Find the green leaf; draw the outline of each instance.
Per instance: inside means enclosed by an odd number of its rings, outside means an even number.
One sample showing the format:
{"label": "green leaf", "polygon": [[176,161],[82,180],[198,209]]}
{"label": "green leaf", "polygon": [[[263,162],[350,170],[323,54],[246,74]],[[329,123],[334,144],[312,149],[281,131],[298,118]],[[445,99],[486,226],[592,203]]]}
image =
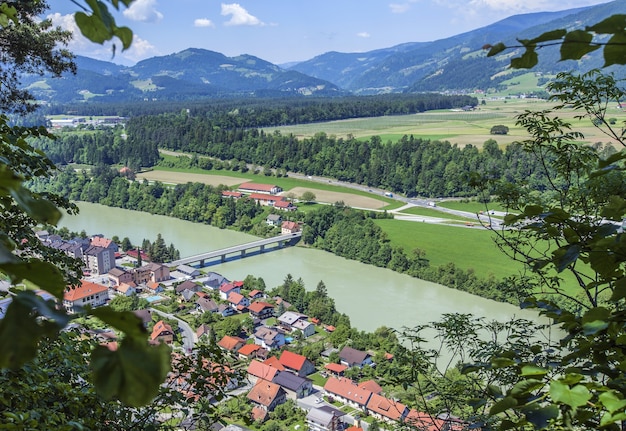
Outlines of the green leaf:
{"label": "green leaf", "polygon": [[146,340],[146,331],[141,321],[134,313],[127,311],[116,311],[107,306],[105,307],[101,307],[91,310],[91,314],[98,318],[104,322],[125,333],[128,337],[132,337],[138,340]]}
{"label": "green leaf", "polygon": [[571,388],[557,380],[551,382],[550,387],[550,395],[555,402],[565,404],[575,409],[584,405],[591,399],[592,395],[586,387],[582,385],[576,385]]}
{"label": "green leaf", "polygon": [[88,15],[82,12],[75,12],[75,21],[81,32],[86,38],[93,42],[101,44],[111,39],[111,33],[98,17]]}
{"label": "green leaf", "polygon": [[568,32],[564,29],[555,29],[557,30],[552,30],[544,33],[537,37],[529,41],[532,44],[538,44],[544,42],[562,39]]}
{"label": "green leaf", "polygon": [[521,376],[526,377],[541,377],[546,375],[548,371],[545,369],[541,367],[539,367],[535,365],[526,365],[522,367],[521,372]]}
{"label": "green leaf", "polygon": [[496,55],[505,50],[506,48],[506,46],[504,44],[500,42],[495,45],[491,46],[491,47],[488,53],[487,52],[487,57],[491,57]]}
{"label": "green leaf", "polygon": [[535,429],[545,429],[548,425],[551,420],[556,419],[559,415],[559,408],[554,405],[548,405],[548,406],[537,408],[527,408],[522,410],[524,413],[528,421],[533,424]]}
{"label": "green leaf", "polygon": [[590,45],[593,37],[591,33],[580,30],[576,30],[568,33],[565,37],[560,49],[561,57],[561,61],[566,60],[578,60],[585,55],[598,49],[600,45]]}
{"label": "green leaf", "polygon": [[615,64],[623,65],[626,64],[626,57],[624,54],[624,46],[626,43],[626,36],[622,28],[622,32],[614,34],[609,40],[604,48],[604,58],[605,62],[603,67],[606,67]]}
{"label": "green leaf", "polygon": [[35,295],[33,291],[21,292],[16,296],[8,307],[4,318],[0,320],[0,345],[2,345],[2,349],[0,349],[0,368],[10,368],[15,369],[19,368],[34,357],[37,351],[39,340],[45,335],[53,333],[51,326],[43,322],[40,324],[32,314],[32,307],[29,300],[21,300],[29,295]]}
{"label": "green leaf", "polygon": [[624,277],[623,277],[619,279],[614,283],[614,287],[611,298],[611,301],[617,301],[626,297],[626,278]]}
{"label": "green leaf", "polygon": [[599,394],[599,400],[606,409],[612,413],[619,410],[622,411],[626,408],[626,400],[620,397],[620,394],[614,391],[609,391]]}
{"label": "green leaf", "polygon": [[580,254],[581,249],[579,245],[573,244],[566,247],[559,248],[553,252],[553,261],[555,265],[557,272],[561,272],[564,270],[577,260]]}
{"label": "green leaf", "polygon": [[63,299],[63,294],[66,287],[66,283],[62,273],[59,269],[50,263],[37,260],[32,260],[25,262],[21,261],[14,263],[6,263],[0,264],[0,268],[10,275],[13,283],[18,283],[25,279],[27,279],[56,297],[61,300]]}
{"label": "green leaf", "polygon": [[113,34],[119,38],[122,43],[123,47],[123,51],[124,50],[128,49],[131,45],[133,40],[133,34],[129,27],[119,27],[114,30]]}
{"label": "green leaf", "polygon": [[150,346],[146,341],[140,342],[131,338],[127,338],[122,341],[117,350],[112,351],[105,347],[99,346],[93,351],[91,359],[91,366],[93,373],[96,390],[104,399],[118,399],[126,405],[137,407],[150,403],[158,393],[159,387],[163,382],[170,368],[170,350],[166,345]]}
{"label": "green leaf", "polygon": [[513,360],[509,358],[500,357],[496,357],[491,360],[491,365],[495,368],[503,368],[511,366],[516,364],[517,363]]}
{"label": "green leaf", "polygon": [[542,387],[545,383],[540,380],[532,379],[525,379],[527,380],[522,380],[516,383],[510,390],[510,394],[515,397],[525,397],[529,395],[533,391]]}
{"label": "green leaf", "polygon": [[509,409],[516,407],[518,404],[516,399],[511,397],[505,397],[494,404],[491,408],[489,414],[492,416],[503,412]]}
{"label": "green leaf", "polygon": [[543,213],[544,209],[542,206],[536,205],[527,205],[524,209],[524,215],[528,217],[534,217],[539,215]]}
{"label": "green leaf", "polygon": [[511,59],[511,67],[515,69],[529,69],[534,67],[538,62],[538,56],[535,51],[534,47],[527,46],[523,56]]}
{"label": "green leaf", "polygon": [[623,32],[626,27],[626,15],[621,14],[617,14],[611,16],[604,20],[600,22],[586,28],[586,30],[591,31],[596,33],[607,34],[613,34]]}

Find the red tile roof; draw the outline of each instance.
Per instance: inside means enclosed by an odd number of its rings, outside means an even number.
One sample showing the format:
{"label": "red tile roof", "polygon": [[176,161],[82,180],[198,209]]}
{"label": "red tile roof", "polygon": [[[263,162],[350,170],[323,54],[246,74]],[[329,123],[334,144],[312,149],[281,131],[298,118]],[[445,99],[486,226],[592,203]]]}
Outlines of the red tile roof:
{"label": "red tile roof", "polygon": [[307,359],[306,357],[287,350],[282,352],[282,353],[279,359],[280,363],[287,368],[299,371],[301,370]]}
{"label": "red tile roof", "polygon": [[154,325],[153,330],[151,334],[151,340],[155,340],[164,332],[168,332],[173,335],[173,331],[171,326],[167,323],[162,320],[160,320]]}
{"label": "red tile roof", "polygon": [[264,184],[249,182],[241,184],[238,188],[240,189],[253,190],[271,192],[274,188],[278,187],[277,186],[269,184]]}
{"label": "red tile roof", "polygon": [[257,200],[273,201],[275,202],[284,200],[283,196],[270,195],[262,193],[251,193],[249,197],[252,199]]}
{"label": "red tile roof", "polygon": [[264,309],[268,308],[272,308],[273,310],[273,305],[268,303],[259,301],[256,301],[249,305],[248,309],[252,312],[253,312],[257,314],[261,313]]}
{"label": "red tile roof", "polygon": [[107,248],[114,242],[110,239],[96,236],[91,239],[91,245],[106,248]]}
{"label": "red tile roof", "polygon": [[243,193],[234,191],[223,191],[222,194],[222,196],[233,197],[242,197],[243,195]]}
{"label": "red tile roof", "polygon": [[414,409],[411,409],[405,418],[405,422],[411,426],[424,431],[437,431],[443,429],[444,421],[440,419],[434,418],[430,415],[428,413],[420,412]]}
{"label": "red tile roof", "polygon": [[249,365],[247,369],[247,373],[255,377],[269,381],[272,381],[279,370],[272,366],[266,364],[257,360],[252,360]]}
{"label": "red tile roof", "polygon": [[255,352],[261,348],[261,346],[254,344],[247,344],[238,350],[238,353],[244,355],[244,356],[248,356]]}
{"label": "red tile roof", "polygon": [[382,392],[382,388],[378,383],[373,380],[370,380],[359,383],[358,386],[359,388],[366,389],[374,393],[379,394]]}
{"label": "red tile roof", "polygon": [[64,296],[65,300],[73,302],[86,297],[92,295],[108,291],[108,287],[104,286],[84,280],[80,280],[81,285],[77,287],[73,288],[69,288],[65,291]]}
{"label": "red tile roof", "polygon": [[231,292],[228,296],[228,301],[236,305],[240,303],[244,298],[244,296],[236,292]]}
{"label": "red tile roof", "polygon": [[238,344],[245,344],[245,340],[244,340],[239,337],[234,337],[226,335],[217,343],[220,347],[226,350],[232,351],[236,348]]}
{"label": "red tile roof", "polygon": [[285,368],[279,361],[275,356],[272,356],[263,361],[264,364],[269,365],[275,368],[280,371],[285,371]]}
{"label": "red tile roof", "polygon": [[280,386],[271,382],[263,380],[259,380],[255,386],[251,389],[247,396],[249,400],[253,401],[254,403],[269,407],[279,394],[281,390]]}
{"label": "red tile roof", "polygon": [[324,366],[324,368],[334,373],[338,374],[344,372],[348,367],[344,365],[333,363],[329,363]]}
{"label": "red tile roof", "polygon": [[367,409],[382,416],[395,421],[402,419],[403,415],[408,408],[403,404],[387,398],[373,392],[367,405]]}
{"label": "red tile roof", "polygon": [[358,387],[352,380],[345,378],[338,378],[330,377],[324,386],[324,390],[328,393],[344,398],[361,406],[365,406],[369,400],[373,392]]}

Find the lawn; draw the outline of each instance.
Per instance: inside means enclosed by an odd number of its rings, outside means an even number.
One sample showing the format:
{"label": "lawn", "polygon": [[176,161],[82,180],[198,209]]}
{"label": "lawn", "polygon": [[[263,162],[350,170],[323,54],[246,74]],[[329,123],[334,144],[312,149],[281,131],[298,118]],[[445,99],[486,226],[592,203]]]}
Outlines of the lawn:
{"label": "lawn", "polygon": [[476,201],[449,200],[450,201],[445,201],[437,202],[437,205],[444,208],[461,211],[470,212],[474,214],[481,212],[481,211],[486,212],[491,210],[500,212],[504,212],[507,210],[502,205],[497,202],[490,202],[486,204]]}
{"label": "lawn", "polygon": [[422,216],[439,218],[455,220],[466,222],[468,218],[463,217],[441,211],[434,209],[415,206],[400,211],[401,214],[406,214]]}
{"label": "lawn", "polygon": [[459,267],[465,269],[473,269],[478,276],[485,278],[492,275],[499,279],[515,274],[522,269],[522,265],[511,260],[500,251],[494,243],[495,233],[491,231],[478,226],[470,228],[446,226],[442,225],[398,220],[383,219],[375,221],[387,234],[393,246],[402,246],[407,253],[417,248],[424,251],[432,266],[438,266],[453,262]]}

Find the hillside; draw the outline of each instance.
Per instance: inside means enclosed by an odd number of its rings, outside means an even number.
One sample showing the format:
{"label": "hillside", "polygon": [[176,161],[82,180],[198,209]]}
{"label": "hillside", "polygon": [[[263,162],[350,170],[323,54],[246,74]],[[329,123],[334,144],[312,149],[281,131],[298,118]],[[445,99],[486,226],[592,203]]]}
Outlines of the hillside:
{"label": "hillside", "polygon": [[[22,81],[38,99],[48,102],[64,103],[88,100],[118,102],[152,100],[195,100],[209,98],[246,97],[324,97],[409,92],[452,92],[498,89],[502,82],[525,72],[508,70],[509,61],[514,52],[506,52],[495,58],[487,58],[483,46],[501,41],[508,45],[515,45],[517,39],[531,38],[551,29],[560,28],[574,29],[595,23],[612,14],[626,13],[626,2],[618,0],[601,5],[556,12],[545,12],[512,16],[485,27],[448,38],[429,42],[409,42],[392,47],[361,53],[328,52],[304,62],[281,67],[251,55],[228,57],[218,52],[192,48],[174,54],[146,59],[131,67],[124,67],[107,62],[80,57],[76,59],[78,70],[77,75],[54,79],[50,77],[26,76]],[[603,66],[601,50],[591,53],[579,61],[559,62],[558,47],[540,49],[540,64],[532,70],[538,74],[552,74],[564,70],[586,70]]]}

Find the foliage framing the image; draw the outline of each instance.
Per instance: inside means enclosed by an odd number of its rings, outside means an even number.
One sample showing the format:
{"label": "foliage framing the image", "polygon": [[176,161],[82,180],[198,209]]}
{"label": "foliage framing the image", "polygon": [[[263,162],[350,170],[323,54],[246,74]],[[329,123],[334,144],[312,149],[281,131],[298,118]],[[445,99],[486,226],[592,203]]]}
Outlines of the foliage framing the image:
{"label": "foliage framing the image", "polygon": [[[30,128],[9,126],[6,116],[0,116],[0,209],[2,216],[0,227],[0,271],[14,285],[26,280],[51,294],[60,304],[69,281],[76,286],[80,265],[50,252],[40,245],[32,232],[39,223],[56,225],[61,216],[60,207],[70,212],[76,211],[76,207],[56,196],[42,196],[31,193],[24,185],[24,181],[49,175],[54,166],[44,154],[30,146],[27,140],[33,137],[54,138],[43,128]],[[137,406],[150,402],[155,396],[169,369],[169,348],[165,346],[148,346],[146,331],[137,317],[128,312],[117,312],[106,307],[85,311],[125,334],[118,349],[113,352],[99,348],[92,352],[91,365],[94,373],[96,390],[107,399],[119,399],[130,406]],[[17,4],[4,2],[0,4],[0,28],[7,55],[2,58],[8,66],[10,80],[5,80],[6,103],[2,104],[5,110],[27,111],[28,93],[13,90],[19,81],[16,77],[18,71],[25,70],[36,73],[51,71],[57,74],[73,69],[70,53],[56,50],[55,43],[67,44],[67,32],[51,28],[50,23],[37,24],[34,15],[47,10],[46,2],[33,0]],[[48,301],[31,290],[11,288],[12,301],[0,323],[0,367],[18,369],[37,355],[40,340],[57,336],[71,318],[52,301]],[[91,10],[91,16],[79,11],[76,17],[78,26],[90,40],[100,43],[118,36],[126,50],[132,41],[132,32],[124,28],[118,28],[104,3],[94,0],[87,0],[87,10]],[[119,0],[110,0],[115,9],[119,7]],[[21,51],[21,44],[29,45],[28,51]],[[129,6],[133,0],[122,0],[123,5]]]}

